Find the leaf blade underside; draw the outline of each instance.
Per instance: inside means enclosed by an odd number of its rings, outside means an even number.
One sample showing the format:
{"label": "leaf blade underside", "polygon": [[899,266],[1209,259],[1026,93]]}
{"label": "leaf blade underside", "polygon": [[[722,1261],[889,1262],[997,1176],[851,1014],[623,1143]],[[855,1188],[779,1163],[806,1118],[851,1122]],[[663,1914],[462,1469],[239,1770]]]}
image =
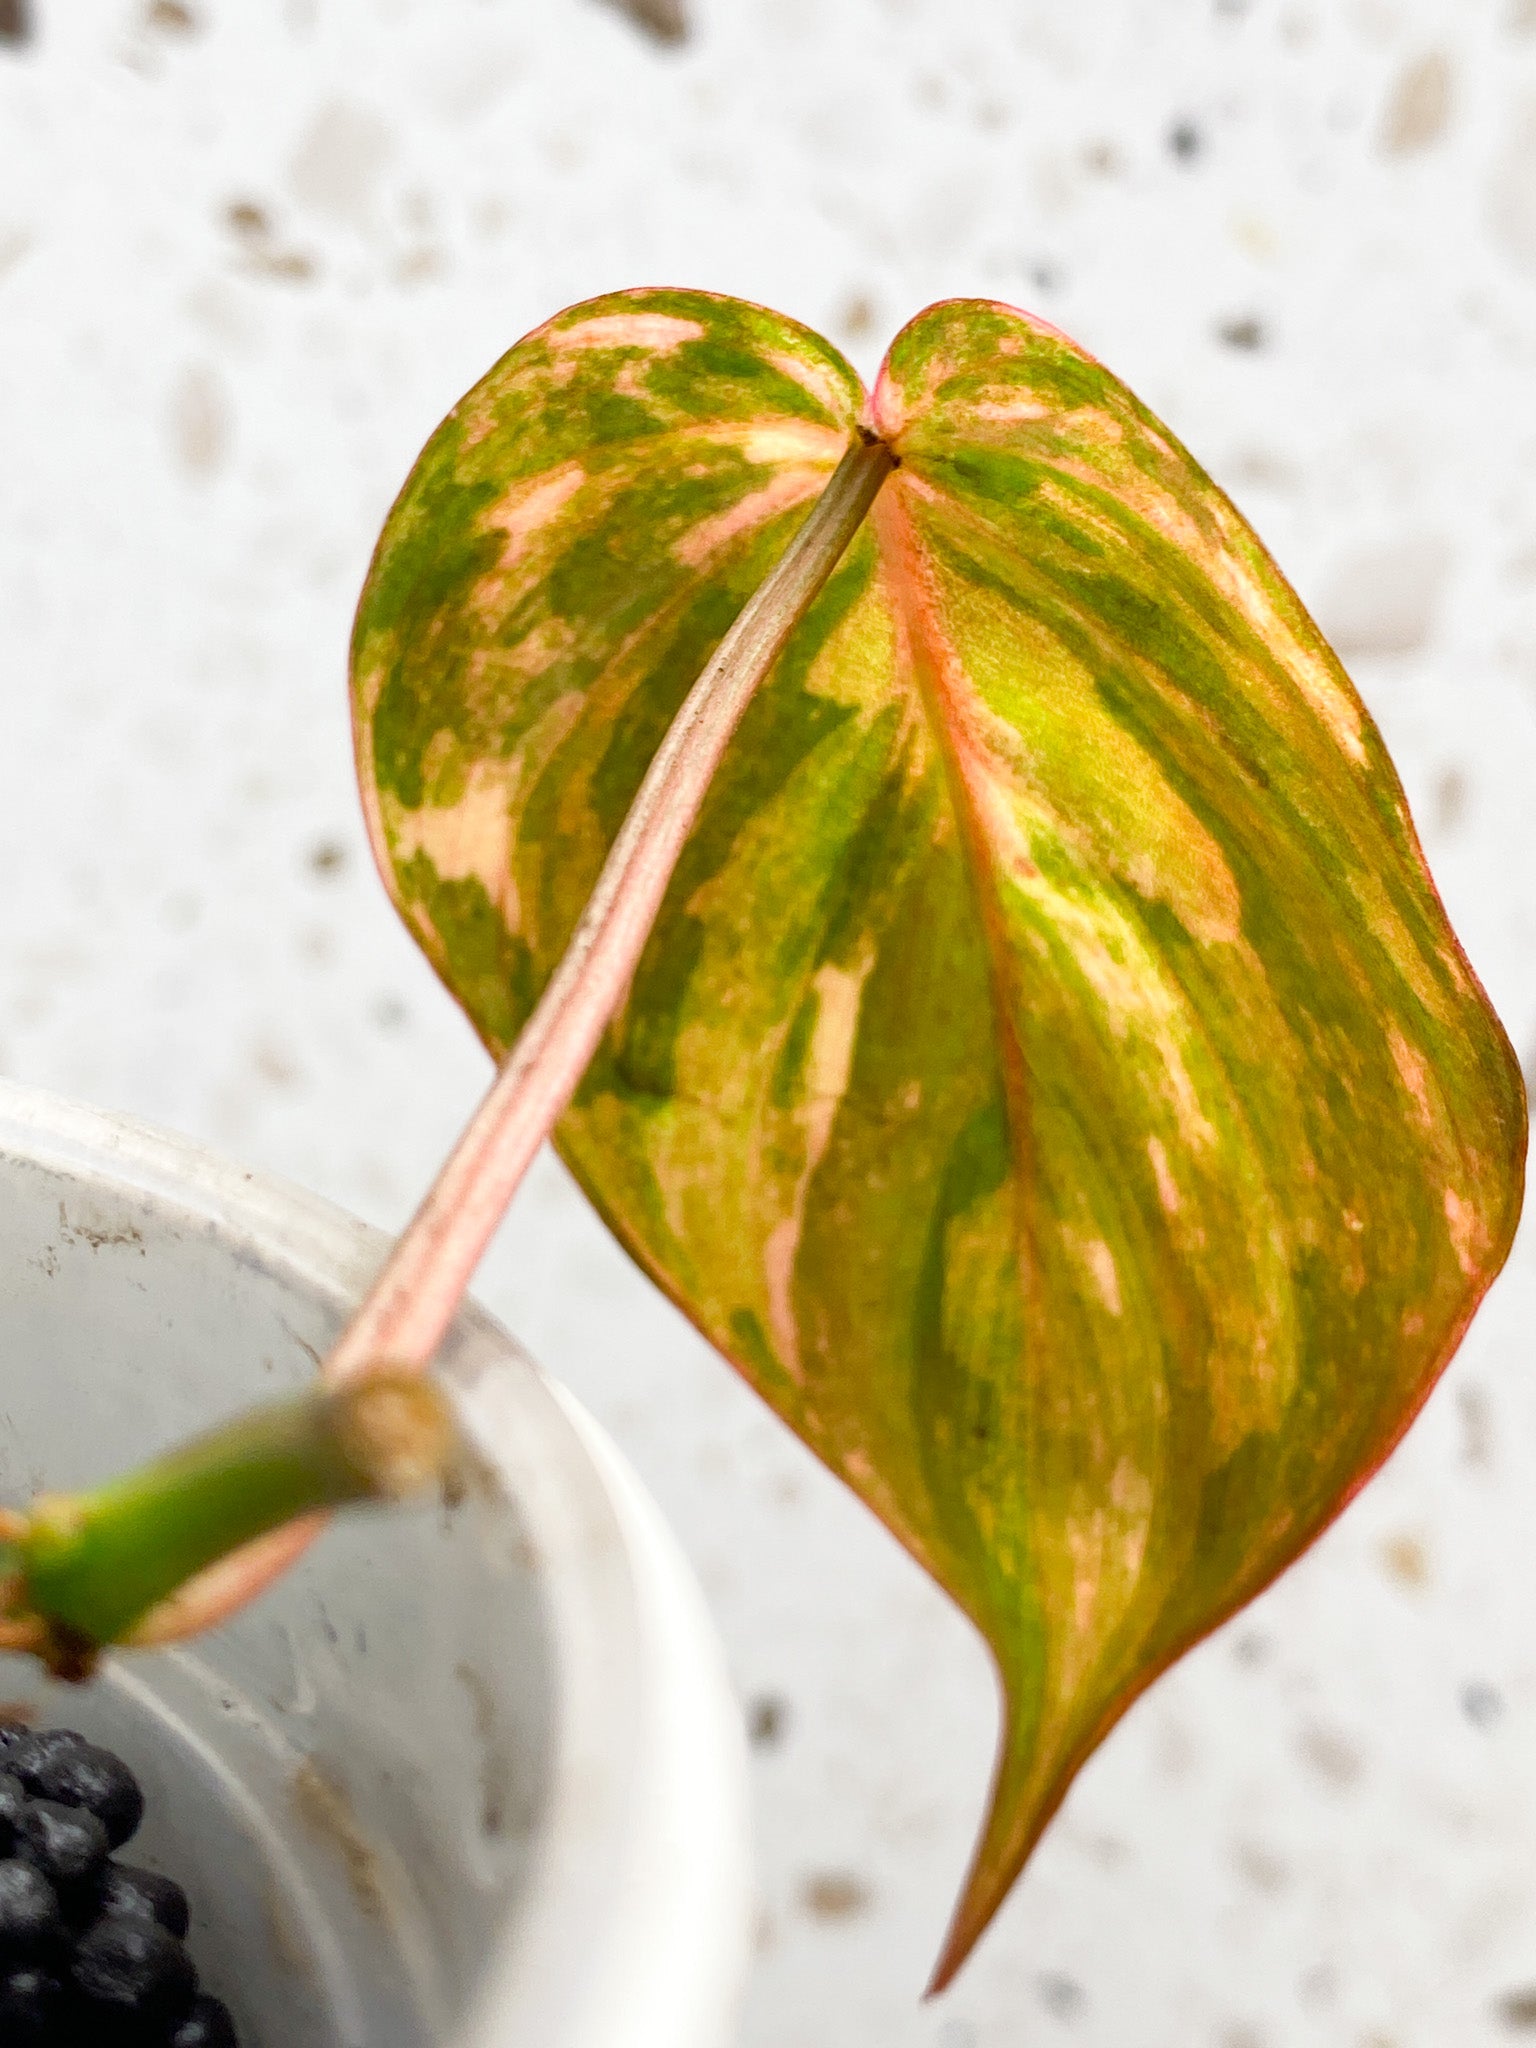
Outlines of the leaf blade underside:
{"label": "leaf blade underside", "polygon": [[[1519,1207],[1525,1128],[1519,1069],[1434,897],[1392,765],[1349,682],[1241,517],[1124,387],[1062,336],[1010,308],[968,301],[930,308],[893,343],[868,415],[902,463],[750,708],[716,778],[623,1007],[557,1133],[562,1156],[635,1258],[970,1613],[996,1655],[1007,1703],[992,1810],[938,1974],[947,1978],[987,1922],[1085,1755],[1152,1676],[1290,1562],[1384,1457],[1423,1399],[1508,1249]],[[518,346],[444,423],[392,513],[360,610],[354,655],[359,768],[379,865],[408,922],[496,1055],[504,1054],[557,960],[670,713],[855,432],[863,394],[833,350],[787,320],[702,294],[634,292],[574,308]]]}

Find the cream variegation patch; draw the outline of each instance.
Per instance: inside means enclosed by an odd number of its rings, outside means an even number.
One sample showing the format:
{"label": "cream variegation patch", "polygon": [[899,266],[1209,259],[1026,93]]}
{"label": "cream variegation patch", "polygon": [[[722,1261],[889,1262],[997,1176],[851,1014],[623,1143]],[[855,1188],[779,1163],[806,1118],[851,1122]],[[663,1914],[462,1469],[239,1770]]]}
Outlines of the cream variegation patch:
{"label": "cream variegation patch", "polygon": [[1146,1148],[1157,1186],[1160,1204],[1166,1215],[1173,1216],[1179,1214],[1184,1204],[1179,1187],[1170,1167],[1165,1146],[1156,1135],[1148,1137]]}
{"label": "cream variegation patch", "polygon": [[1403,1085],[1414,1105],[1416,1119],[1426,1131],[1435,1129],[1436,1118],[1431,1096],[1431,1079],[1428,1064],[1421,1053],[1408,1041],[1395,1023],[1388,1030],[1388,1043],[1393,1061]]}
{"label": "cream variegation patch", "polygon": [[814,356],[768,350],[762,360],[790,379],[825,408],[833,418],[847,417],[850,412],[850,399],[854,396],[826,363]]}
{"label": "cream variegation patch", "polygon": [[691,568],[701,567],[741,535],[756,528],[794,506],[814,500],[824,490],[827,478],[823,469],[785,468],[759,489],[744,496],[733,505],[688,529],[674,545],[673,553]]}
{"label": "cream variegation patch", "polygon": [[1442,1206],[1453,1251],[1462,1273],[1470,1278],[1477,1271],[1485,1248],[1486,1229],[1477,1208],[1455,1188],[1447,1185],[1443,1191]]}
{"label": "cream variegation patch", "polygon": [[639,349],[651,354],[669,354],[688,342],[703,338],[706,330],[699,321],[652,311],[599,315],[565,327],[554,327],[544,330],[544,338],[551,349],[562,353],[577,350],[618,349]]}
{"label": "cream variegation patch", "polygon": [[554,522],[587,480],[589,472],[585,464],[572,462],[529,481],[522,481],[481,515],[482,527],[503,533],[505,545],[497,566],[503,573],[512,570],[529,551],[532,538]]}
{"label": "cream variegation patch", "polygon": [[518,762],[482,758],[472,763],[465,776],[462,795],[450,805],[392,810],[389,837],[394,860],[401,864],[424,852],[442,880],[478,880],[512,932],[520,928],[518,896],[511,864],[512,803],[519,776]]}
{"label": "cream variegation patch", "polygon": [[1068,1578],[1063,1605],[1073,1624],[1057,1637],[1057,1655],[1051,1675],[1053,1693],[1063,1706],[1071,1706],[1107,1640],[1136,1597],[1150,1533],[1155,1490],[1146,1475],[1128,1458],[1120,1458],[1111,1476],[1107,1497],[1091,1500],[1081,1497],[1061,1524],[1060,1541]]}
{"label": "cream variegation patch", "polygon": [[803,1135],[803,1151],[788,1210],[772,1229],[765,1243],[764,1268],[770,1329],[778,1356],[797,1378],[803,1378],[798,1329],[793,1304],[793,1280],[811,1182],[829,1144],[837,1112],[845,1096],[851,1074],[864,988],[877,956],[873,940],[867,937],[851,968],[824,962],[810,981],[818,1005],[803,1068],[803,1084],[793,1113]]}

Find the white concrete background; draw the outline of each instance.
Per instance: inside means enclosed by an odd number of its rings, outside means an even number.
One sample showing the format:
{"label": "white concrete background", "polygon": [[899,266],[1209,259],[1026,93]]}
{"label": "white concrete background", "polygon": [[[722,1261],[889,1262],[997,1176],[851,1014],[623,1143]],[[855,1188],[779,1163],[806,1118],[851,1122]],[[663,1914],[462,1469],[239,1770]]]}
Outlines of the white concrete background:
{"label": "white concrete background", "polygon": [[[629,282],[688,282],[762,298],[825,328],[868,371],[900,321],[935,296],[977,291],[1032,303],[1115,364],[1233,491],[1341,643],[1397,754],[1453,917],[1522,1051],[1536,1037],[1536,0],[692,0],[692,36],[665,48],[599,0],[36,0],[33,41],[0,43],[0,1067],[16,1077],[145,1114],[397,1225],[486,1077],[482,1056],[389,913],[369,867],[351,783],[342,670],[350,610],[379,521],[413,454],[441,413],[514,337],[566,301]],[[983,1658],[941,1599],[649,1291],[546,1160],[487,1265],[482,1293],[613,1429],[685,1537],[757,1726],[762,1919],[742,2048],[1470,2048],[1536,2037],[1536,1265],[1529,1236],[1410,1443],[1334,1534],[1282,1586],[1153,1692],[1089,1769],[985,1947],[945,2001],[917,2003],[982,1802],[992,1711]]]}

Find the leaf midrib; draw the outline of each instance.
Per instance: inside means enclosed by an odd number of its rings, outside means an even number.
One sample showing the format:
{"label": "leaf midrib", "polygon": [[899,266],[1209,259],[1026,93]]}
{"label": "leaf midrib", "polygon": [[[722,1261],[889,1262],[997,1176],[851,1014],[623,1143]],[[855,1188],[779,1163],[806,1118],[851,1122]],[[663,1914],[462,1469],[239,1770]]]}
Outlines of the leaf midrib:
{"label": "leaf midrib", "polygon": [[[917,566],[928,559],[903,498],[904,474],[896,470],[871,513],[883,574],[913,639],[910,686],[927,721],[943,771],[965,858],[962,864],[972,891],[984,951],[1012,1166],[1012,1208],[1024,1329],[1031,1328],[1031,1301],[1040,1287],[1039,1261],[1023,1197],[1029,1126],[1028,1060],[1008,996],[1007,947],[999,928],[997,894],[982,885],[983,874],[997,875],[952,727],[937,693],[946,656],[961,668],[959,653],[943,631],[936,604],[923,591]],[[932,668],[932,682],[925,681],[918,645]]]}

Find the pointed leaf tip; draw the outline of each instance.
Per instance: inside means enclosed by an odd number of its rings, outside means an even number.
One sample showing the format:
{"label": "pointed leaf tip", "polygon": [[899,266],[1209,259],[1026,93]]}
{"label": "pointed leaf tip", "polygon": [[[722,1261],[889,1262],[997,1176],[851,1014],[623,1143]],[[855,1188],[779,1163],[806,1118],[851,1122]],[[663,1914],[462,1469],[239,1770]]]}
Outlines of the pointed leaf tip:
{"label": "pointed leaf tip", "polygon": [[[1420,1406],[1509,1249],[1522,1193],[1526,1103],[1515,1058],[1443,915],[1382,740],[1343,671],[1243,518],[1127,388],[1058,332],[994,302],[947,302],[917,317],[891,346],[872,405],[901,465],[757,696],[719,771],[621,1010],[558,1133],[563,1156],[637,1261],[953,1595],[993,1647],[1008,1704],[989,1817],[934,1982],[946,1983],[990,1918],[1083,1760],[1151,1679],[1294,1560],[1387,1454]],[[830,346],[778,315],[699,293],[636,292],[570,309],[516,347],[444,422],[391,515],[360,607],[353,659],[358,758],[375,850],[404,916],[494,1053],[506,1051],[552,971],[672,711],[866,417],[858,379]]]}

